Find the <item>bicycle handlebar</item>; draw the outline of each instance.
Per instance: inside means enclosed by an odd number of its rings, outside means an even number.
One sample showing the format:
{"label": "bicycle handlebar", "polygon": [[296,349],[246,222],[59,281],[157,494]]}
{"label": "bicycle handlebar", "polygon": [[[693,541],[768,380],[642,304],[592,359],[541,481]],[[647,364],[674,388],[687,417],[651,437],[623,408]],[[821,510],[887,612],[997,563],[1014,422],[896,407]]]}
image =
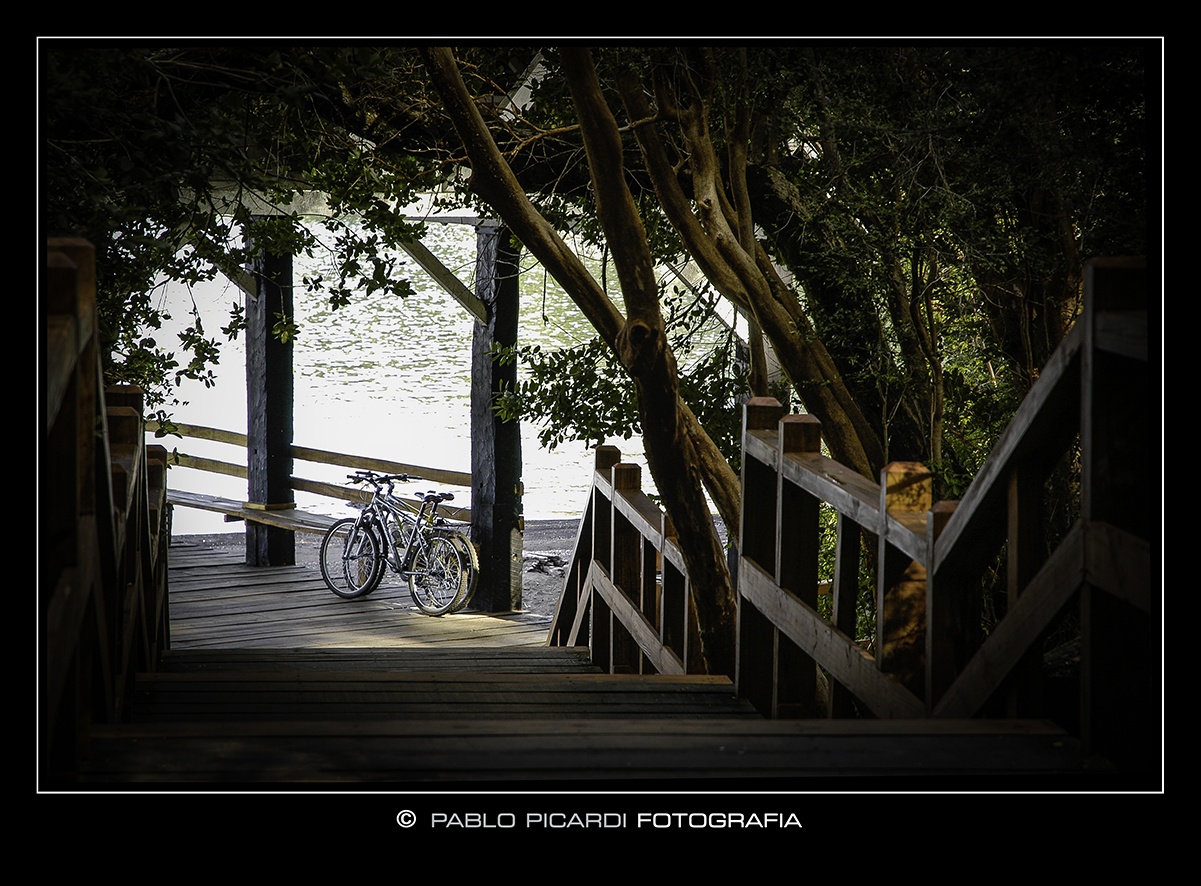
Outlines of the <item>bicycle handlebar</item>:
{"label": "bicycle handlebar", "polygon": [[[370,471],[358,471],[353,474],[348,474],[347,478],[354,482],[369,482],[379,488],[385,485],[391,486],[394,481],[407,482],[414,478],[407,474],[380,475]],[[450,501],[454,499],[453,493],[447,492],[437,492],[432,490],[422,495],[424,501],[434,501],[439,502]]]}
{"label": "bicycle handlebar", "polygon": [[348,474],[347,478],[354,482],[369,482],[379,485],[395,481],[406,482],[416,478],[412,478],[407,474],[395,474],[389,475],[381,474],[377,474],[371,471],[358,471],[353,474]]}

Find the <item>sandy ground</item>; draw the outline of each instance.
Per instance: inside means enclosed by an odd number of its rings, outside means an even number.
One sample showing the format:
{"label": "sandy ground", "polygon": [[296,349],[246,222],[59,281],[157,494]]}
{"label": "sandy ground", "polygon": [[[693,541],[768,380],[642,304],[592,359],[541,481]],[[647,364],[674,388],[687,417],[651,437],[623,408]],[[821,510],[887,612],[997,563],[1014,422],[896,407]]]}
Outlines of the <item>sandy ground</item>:
{"label": "sandy ground", "polygon": [[[565,567],[573,550],[578,524],[576,520],[527,521],[524,539],[522,598],[523,611],[552,616],[563,586]],[[175,540],[204,545],[215,550],[245,551],[244,533],[236,531],[228,533],[182,536]],[[301,532],[296,534],[296,564],[318,569],[318,554],[322,536],[313,533]]]}

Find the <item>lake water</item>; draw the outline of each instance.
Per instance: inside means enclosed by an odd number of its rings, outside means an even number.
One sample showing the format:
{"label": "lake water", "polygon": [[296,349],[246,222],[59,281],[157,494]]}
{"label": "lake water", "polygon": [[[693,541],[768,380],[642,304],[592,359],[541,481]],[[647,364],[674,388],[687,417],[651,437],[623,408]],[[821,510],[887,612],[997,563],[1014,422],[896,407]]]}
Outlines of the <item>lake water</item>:
{"label": "lake water", "polygon": [[[405,270],[417,291],[411,298],[363,297],[335,312],[321,296],[305,294],[300,279],[320,261],[296,258],[294,311],[301,330],[294,346],[295,445],[465,472],[470,471],[470,376],[473,317],[406,257]],[[536,425],[523,424],[524,513],[527,520],[579,517],[591,482],[592,453],[581,443],[564,443],[552,451],[539,446]],[[523,260],[520,343],[559,347],[583,343],[594,335],[590,324],[553,281],[526,255]],[[246,430],[245,365],[243,341],[224,342],[214,388],[187,381],[179,393],[186,404],[172,409],[176,421],[241,432]],[[173,318],[158,335],[160,342],[175,342],[175,334],[187,324],[190,298],[201,307],[208,337],[220,337],[231,303],[244,301],[239,290],[223,278],[190,291],[179,285],[167,286],[162,297]],[[461,224],[433,224],[423,243],[470,288],[474,288],[475,228]],[[246,481],[173,466],[168,481],[173,488],[246,500]],[[173,529],[175,535],[243,531],[242,523],[226,523],[220,515],[189,508],[175,509]],[[169,437],[156,441],[189,454],[245,464],[244,449],[205,441]],[[344,483],[347,470],[297,461],[293,474],[315,480]],[[340,517],[350,513],[345,504],[299,492],[296,504],[307,509]],[[644,488],[651,485],[638,439],[616,441],[626,461],[643,464]],[[465,502],[470,490],[450,488]]]}

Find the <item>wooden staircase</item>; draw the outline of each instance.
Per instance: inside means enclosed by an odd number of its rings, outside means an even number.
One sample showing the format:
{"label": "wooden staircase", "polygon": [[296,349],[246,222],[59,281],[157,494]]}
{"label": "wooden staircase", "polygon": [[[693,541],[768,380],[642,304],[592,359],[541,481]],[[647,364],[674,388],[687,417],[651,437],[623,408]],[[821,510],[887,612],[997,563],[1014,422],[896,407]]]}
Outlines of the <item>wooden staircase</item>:
{"label": "wooden staircase", "polygon": [[893,783],[948,778],[960,786],[1015,785],[1030,775],[1063,777],[1067,785],[1102,786],[1112,774],[1103,764],[1083,758],[1078,743],[1050,724],[1025,721],[890,722],[882,721],[773,721],[762,718],[747,701],[735,698],[731,681],[717,677],[601,674],[580,648],[480,649],[457,650],[311,650],[169,654],[158,672],[138,676],[130,722],[96,727],[75,788],[136,784],[161,789],[206,786],[475,784],[491,788],[604,782],[608,787],[702,781],[712,787],[844,781],[844,788],[886,777]]}
{"label": "wooden staircase", "polygon": [[[452,785],[498,789],[604,783],[606,788],[671,784],[778,787],[788,784],[850,783],[950,780],[957,786],[1029,778],[1066,778],[1071,787],[1110,782],[1114,775],[1102,761],[1089,760],[1072,737],[1044,722],[767,720],[725,678],[694,674],[604,673],[587,647],[506,644],[505,631],[520,638],[529,627],[521,621],[466,613],[436,620],[394,608],[385,600],[341,601],[314,584],[305,569],[251,567],[217,555],[205,569],[200,552],[190,551],[170,566],[171,587],[180,594],[191,633],[245,637],[246,606],[234,590],[257,596],[266,587],[275,607],[254,648],[231,645],[168,650],[160,656],[157,669],[136,675],[124,721],[93,725],[87,749],[68,785],[73,790],[109,790],[118,785],[157,790],[264,787]],[[380,647],[382,617],[400,646]],[[496,623],[473,634],[471,623],[477,616]],[[312,613],[327,605],[337,615]],[[288,620],[291,634],[278,634]]]}

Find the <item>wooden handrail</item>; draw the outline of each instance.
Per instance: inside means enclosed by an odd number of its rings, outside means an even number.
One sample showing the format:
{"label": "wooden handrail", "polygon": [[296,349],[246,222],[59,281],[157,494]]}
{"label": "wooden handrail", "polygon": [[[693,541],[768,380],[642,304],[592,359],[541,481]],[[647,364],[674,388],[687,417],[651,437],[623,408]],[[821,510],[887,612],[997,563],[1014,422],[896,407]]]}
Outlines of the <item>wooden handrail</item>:
{"label": "wooden handrail", "polygon": [[[929,566],[926,513],[930,508],[930,473],[921,465],[894,463],[884,467],[878,485],[820,454],[820,423],[813,416],[789,416],[773,398],[752,398],[745,407],[744,428],[742,535],[740,542],[738,691],[769,716],[810,716],[842,706],[836,697],[845,689],[874,717],[910,717],[924,714],[921,692],[912,692],[920,677],[913,666],[915,640],[914,585]],[[838,513],[836,545],[845,559],[858,559],[858,541],[864,530],[877,539],[876,630],[865,648],[856,637],[853,607],[834,605],[840,616],[831,625],[817,611],[819,529],[818,516],[821,503]],[[832,578],[836,601],[854,600],[858,590],[858,570],[845,570]],[[836,682],[827,690],[817,675],[817,667]]]}
{"label": "wooden handrail", "polygon": [[548,633],[547,645],[590,645],[594,661],[612,673],[701,673],[695,613],[691,605],[683,557],[666,516],[641,489],[641,467],[622,463],[617,447],[603,446],[597,448],[593,482],[566,573],[565,584]]}
{"label": "wooden handrail", "polygon": [[[297,460],[356,469],[369,469],[384,473],[407,473],[425,480],[459,486],[471,486],[471,473],[408,464],[377,458],[360,456],[294,445],[290,448],[292,455]],[[245,447],[247,442],[246,434],[237,432],[184,423],[176,423],[171,427],[182,437],[207,440]],[[245,476],[245,467],[213,461],[217,473],[233,473],[221,468],[225,466],[242,467],[242,473],[236,476]],[[146,427],[147,432],[157,433],[162,427],[157,421],[148,421]],[[181,459],[185,457],[204,463],[197,457],[180,455]]]}
{"label": "wooden handrail", "polygon": [[[745,538],[739,575],[740,610],[739,691],[770,715],[821,707],[819,699],[798,697],[797,675],[817,667],[874,716],[966,717],[1007,711],[1029,715],[1042,656],[1041,640],[1068,608],[1079,602],[1082,635],[1081,734],[1089,745],[1127,763],[1149,760],[1155,721],[1150,716],[1136,735],[1117,702],[1148,712],[1155,704],[1154,656],[1163,645],[1154,625],[1159,603],[1150,586],[1149,511],[1146,449],[1152,433],[1146,386],[1147,328],[1148,279],[1142,261],[1118,260],[1091,264],[1086,275],[1085,313],[1053,356],[960,502],[941,502],[896,514],[888,513],[888,467],[878,487],[880,507],[874,506],[873,484],[844,474],[815,452],[785,452],[783,423],[776,434],[748,419],[744,443],[744,477],[763,474],[758,496],[744,495],[743,525],[766,527],[769,538]],[[810,507],[801,500],[821,502],[839,513],[839,550],[848,524],[879,534],[876,583],[877,634],[869,654],[795,594],[813,576],[781,578],[779,552],[799,540],[780,531],[790,511]],[[1080,441],[1081,515],[1074,529],[1050,552],[1041,534],[1043,515],[1037,502],[1047,476]],[[1010,605],[987,638],[980,636],[979,576],[1005,550]],[[890,629],[898,639],[899,663],[889,663]]]}
{"label": "wooden handrail", "polygon": [[[293,445],[291,451],[295,460],[336,466],[351,470],[369,470],[389,474],[405,473],[422,480],[456,486],[471,487],[471,475],[467,473]],[[234,502],[218,496],[171,490],[172,504],[224,513],[232,519],[246,519],[301,531],[314,531],[312,521],[298,508],[293,515],[267,515],[246,506],[244,502]],[[246,465],[172,451],[169,464],[205,472],[246,479]],[[290,482],[292,489],[342,501],[359,501],[362,497],[362,489],[292,475]],[[183,423],[174,423],[171,431],[181,437],[217,442],[245,448],[247,441],[246,433]],[[440,510],[449,519],[466,522],[471,520],[470,508],[443,505]],[[146,432],[158,433],[163,429],[159,422],[149,420],[146,424]],[[329,520],[318,520],[321,526],[327,525]]]}

